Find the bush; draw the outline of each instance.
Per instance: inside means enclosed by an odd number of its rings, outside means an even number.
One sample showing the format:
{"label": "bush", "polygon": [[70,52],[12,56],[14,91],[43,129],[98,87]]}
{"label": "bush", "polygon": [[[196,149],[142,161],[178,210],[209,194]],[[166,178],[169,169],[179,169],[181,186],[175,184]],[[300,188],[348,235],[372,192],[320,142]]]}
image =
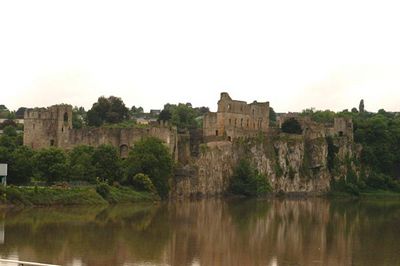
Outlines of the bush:
{"label": "bush", "polygon": [[384,190],[388,188],[386,183],[385,176],[382,174],[380,174],[372,172],[367,178],[366,181],[367,186],[371,188],[378,189],[382,189]]}
{"label": "bush", "polygon": [[360,192],[360,190],[357,184],[349,183],[343,178],[341,178],[338,180],[333,179],[331,182],[331,191],[336,192],[344,192],[355,196],[359,196]]}
{"label": "bush", "polygon": [[140,191],[144,191],[154,193],[156,193],[156,190],[149,176],[142,173],[138,173],[131,178],[128,178],[128,183],[134,187],[136,189]]}
{"label": "bush", "polygon": [[234,194],[248,196],[260,196],[272,190],[265,176],[258,173],[256,169],[252,168],[249,161],[242,159],[237,166],[234,171],[230,184],[229,191]]}
{"label": "bush", "polygon": [[99,184],[96,187],[96,192],[100,195],[105,199],[109,196],[111,188],[106,182],[103,182]]}
{"label": "bush", "polygon": [[14,204],[21,205],[31,205],[31,204],[22,194],[18,189],[12,186],[10,186],[6,188],[6,196],[7,202]]}

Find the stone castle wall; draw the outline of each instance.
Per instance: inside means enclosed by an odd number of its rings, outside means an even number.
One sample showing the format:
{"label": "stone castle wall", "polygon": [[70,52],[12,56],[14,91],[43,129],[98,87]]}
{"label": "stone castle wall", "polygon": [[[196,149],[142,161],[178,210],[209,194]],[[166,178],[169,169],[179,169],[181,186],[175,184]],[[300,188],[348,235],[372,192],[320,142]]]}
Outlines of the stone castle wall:
{"label": "stone castle wall", "polygon": [[177,149],[178,137],[177,131],[175,127],[171,127],[165,124],[143,128],[94,128],[72,129],[72,107],[69,105],[56,105],[48,108],[33,109],[25,111],[24,145],[28,146],[34,149],[47,148],[53,146],[68,150],[79,145],[83,145],[98,146],[104,144],[108,144],[117,148],[122,157],[127,157],[130,148],[134,146],[134,143],[145,137],[149,136],[158,138],[165,142],[174,158],[178,159]]}

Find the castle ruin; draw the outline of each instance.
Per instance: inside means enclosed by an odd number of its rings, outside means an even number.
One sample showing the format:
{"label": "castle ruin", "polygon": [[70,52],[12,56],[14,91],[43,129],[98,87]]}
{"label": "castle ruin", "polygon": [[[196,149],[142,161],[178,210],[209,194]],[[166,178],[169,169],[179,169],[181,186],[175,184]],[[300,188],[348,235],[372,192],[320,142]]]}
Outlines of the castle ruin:
{"label": "castle ruin", "polygon": [[[34,149],[46,148],[53,146],[68,150],[80,145],[98,146],[104,144],[112,145],[118,149],[121,157],[126,157],[131,147],[142,138],[150,136],[158,138],[164,142],[175,160],[185,163],[189,162],[191,156],[196,156],[199,144],[215,141],[233,141],[238,138],[245,137],[253,137],[259,134],[265,135],[272,132],[280,133],[278,128],[270,128],[269,119],[270,106],[268,102],[254,102],[249,104],[243,101],[232,100],[228,93],[222,91],[217,112],[210,112],[204,115],[203,128],[192,132],[178,132],[177,128],[161,122],[156,125],[150,125],[146,127],[124,128],[118,128],[106,127],[74,129],[72,125],[72,106],[64,104],[43,108],[28,109],[25,111],[24,144]],[[335,118],[333,124],[323,124],[312,121],[310,117],[300,115],[296,113],[288,113],[278,117],[277,124],[280,129],[283,122],[290,118],[295,118],[300,124],[303,130],[303,135],[309,139],[323,138],[327,136],[333,136],[346,137],[353,141],[353,127],[352,120],[347,118]]]}
{"label": "castle ruin", "polygon": [[177,159],[177,149],[178,137],[176,127],[172,127],[165,123],[158,124],[160,125],[143,128],[107,128],[107,127],[74,129],[72,126],[72,105],[55,105],[47,108],[39,108],[26,110],[25,114],[24,139],[24,145],[28,146],[34,149],[47,148],[53,146],[68,150],[79,145],[83,145],[98,146],[104,144],[111,145],[119,149],[120,157],[127,157],[130,148],[134,146],[134,143],[145,137],[150,136],[161,139],[168,147],[174,158]]}
{"label": "castle ruin", "polygon": [[218,112],[209,112],[204,116],[203,125],[203,134],[206,140],[218,139],[218,137],[230,140],[240,137],[253,136],[260,132],[264,133],[268,132],[269,126],[269,102],[264,102],[260,103],[255,101],[249,104],[243,101],[232,100],[228,93],[222,91],[220,100],[218,102]]}

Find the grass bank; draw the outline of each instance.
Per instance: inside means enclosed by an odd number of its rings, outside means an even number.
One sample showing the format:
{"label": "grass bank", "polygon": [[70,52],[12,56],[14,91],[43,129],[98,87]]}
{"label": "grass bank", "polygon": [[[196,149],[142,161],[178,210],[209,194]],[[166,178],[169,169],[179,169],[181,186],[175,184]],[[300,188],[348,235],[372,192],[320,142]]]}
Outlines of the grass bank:
{"label": "grass bank", "polygon": [[385,190],[370,190],[366,191],[362,191],[356,194],[355,193],[340,191],[331,191],[326,194],[330,198],[352,198],[373,199],[386,199],[384,198],[400,199],[400,192],[391,191]]}
{"label": "grass bank", "polygon": [[7,205],[30,206],[65,206],[88,205],[103,205],[121,203],[152,201],[158,200],[158,197],[152,194],[145,192],[139,192],[127,187],[114,187],[102,184],[101,185],[86,187],[70,187],[66,188],[54,187],[18,187],[10,186],[6,188],[0,188],[0,199],[1,203]]}

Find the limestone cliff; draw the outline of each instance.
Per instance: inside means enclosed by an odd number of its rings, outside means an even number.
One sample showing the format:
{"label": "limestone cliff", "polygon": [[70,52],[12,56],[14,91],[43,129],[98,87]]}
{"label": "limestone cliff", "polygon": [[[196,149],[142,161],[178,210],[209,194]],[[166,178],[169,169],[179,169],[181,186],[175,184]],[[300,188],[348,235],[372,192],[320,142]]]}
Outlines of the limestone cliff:
{"label": "limestone cliff", "polygon": [[360,152],[360,147],[354,144],[352,140],[346,137],[336,137],[330,138],[318,136],[294,135],[281,133],[273,136],[249,138],[240,138],[233,141],[219,141],[209,142],[200,146],[200,152],[198,156],[193,158],[189,164],[179,168],[173,181],[172,198],[221,195],[226,191],[235,166],[241,158],[248,158],[260,173],[264,174],[272,186],[274,192],[298,192],[321,193],[328,191],[331,179],[345,176],[350,166],[354,168]]}

